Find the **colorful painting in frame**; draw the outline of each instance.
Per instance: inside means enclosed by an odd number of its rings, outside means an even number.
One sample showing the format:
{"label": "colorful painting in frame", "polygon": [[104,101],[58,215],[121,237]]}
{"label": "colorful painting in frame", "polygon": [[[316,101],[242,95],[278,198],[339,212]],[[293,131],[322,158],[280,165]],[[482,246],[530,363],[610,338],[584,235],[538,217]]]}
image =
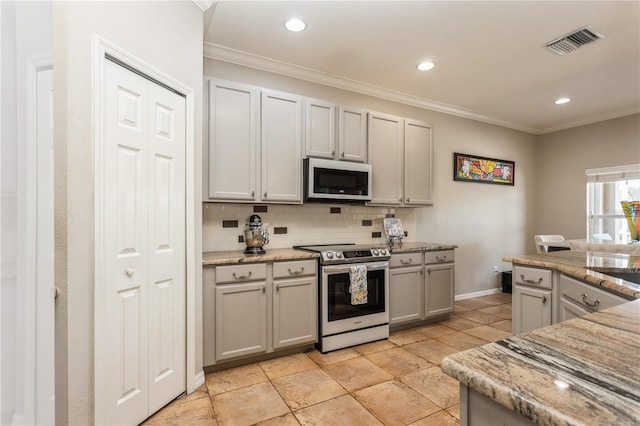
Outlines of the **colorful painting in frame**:
{"label": "colorful painting in frame", "polygon": [[454,180],[481,183],[486,183],[507,185],[514,186],[514,174],[515,162],[511,161],[482,157],[471,155],[458,153],[454,153]]}

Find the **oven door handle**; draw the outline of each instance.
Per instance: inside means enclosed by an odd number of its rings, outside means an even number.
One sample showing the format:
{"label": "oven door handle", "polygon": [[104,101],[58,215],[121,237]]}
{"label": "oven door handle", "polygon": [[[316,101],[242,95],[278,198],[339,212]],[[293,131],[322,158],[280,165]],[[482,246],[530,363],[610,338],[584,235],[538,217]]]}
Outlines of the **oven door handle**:
{"label": "oven door handle", "polygon": [[356,265],[365,264],[368,270],[378,270],[388,268],[389,264],[388,262],[372,262],[374,263],[364,262],[366,263],[355,264],[339,265],[323,266],[323,272],[332,274],[337,273],[347,273],[350,271],[350,267]]}

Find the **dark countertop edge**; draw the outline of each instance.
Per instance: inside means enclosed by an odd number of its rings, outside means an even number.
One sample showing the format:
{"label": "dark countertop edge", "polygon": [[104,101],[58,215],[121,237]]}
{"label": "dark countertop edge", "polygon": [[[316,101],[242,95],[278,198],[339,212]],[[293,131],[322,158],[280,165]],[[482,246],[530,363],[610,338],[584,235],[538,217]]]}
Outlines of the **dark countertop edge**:
{"label": "dark countertop edge", "polygon": [[[576,266],[561,259],[549,258],[542,259],[531,256],[524,255],[522,256],[505,256],[502,260],[516,265],[527,266],[533,266],[556,270],[569,276],[585,282],[593,286],[618,295],[631,300],[636,299],[640,299],[640,291],[633,288],[639,285],[622,279],[606,275],[606,273],[593,271],[585,266]],[[637,272],[636,268],[597,267],[602,270],[606,268],[612,272]]]}

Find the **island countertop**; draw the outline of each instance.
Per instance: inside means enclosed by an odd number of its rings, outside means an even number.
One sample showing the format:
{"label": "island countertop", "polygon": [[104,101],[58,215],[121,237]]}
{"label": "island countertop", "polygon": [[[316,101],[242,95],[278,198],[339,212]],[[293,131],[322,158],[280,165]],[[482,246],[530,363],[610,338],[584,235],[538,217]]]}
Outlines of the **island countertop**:
{"label": "island countertop", "polygon": [[567,275],[608,291],[618,294],[628,299],[640,299],[640,284],[624,280],[607,274],[607,272],[614,273],[640,273],[640,257],[631,255],[574,251],[567,250],[540,254],[535,254],[503,257],[503,261],[519,265],[532,266],[556,270]]}
{"label": "island countertop", "polygon": [[440,365],[443,371],[472,389],[538,424],[551,425],[630,425],[640,423],[640,299],[615,307],[515,336],[496,342],[445,357]]}

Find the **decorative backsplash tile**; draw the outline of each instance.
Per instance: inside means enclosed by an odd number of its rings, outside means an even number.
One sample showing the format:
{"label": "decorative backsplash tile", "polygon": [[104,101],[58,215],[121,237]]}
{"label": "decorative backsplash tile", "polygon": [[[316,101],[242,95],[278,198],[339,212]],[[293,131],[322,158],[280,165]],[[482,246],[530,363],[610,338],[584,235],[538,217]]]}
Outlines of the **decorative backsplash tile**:
{"label": "decorative backsplash tile", "polygon": [[[403,221],[403,226],[409,235],[415,235],[415,208],[396,209],[390,208],[346,205],[338,207],[331,207],[326,204],[306,204],[304,205],[268,205],[268,212],[259,212],[263,222],[269,224],[270,242],[265,248],[289,248],[295,245],[353,243],[361,244],[374,243],[384,243],[384,233],[382,233],[382,220],[389,214]],[[238,230],[244,229],[247,220],[255,211],[254,207],[262,207],[249,204],[237,204],[203,203],[203,251],[244,250],[245,244],[239,239]],[[223,220],[237,220],[238,228],[222,228]],[[286,228],[286,234],[275,233],[275,228]],[[340,209],[340,214],[332,214],[331,209]],[[372,225],[365,225],[369,220]]]}

